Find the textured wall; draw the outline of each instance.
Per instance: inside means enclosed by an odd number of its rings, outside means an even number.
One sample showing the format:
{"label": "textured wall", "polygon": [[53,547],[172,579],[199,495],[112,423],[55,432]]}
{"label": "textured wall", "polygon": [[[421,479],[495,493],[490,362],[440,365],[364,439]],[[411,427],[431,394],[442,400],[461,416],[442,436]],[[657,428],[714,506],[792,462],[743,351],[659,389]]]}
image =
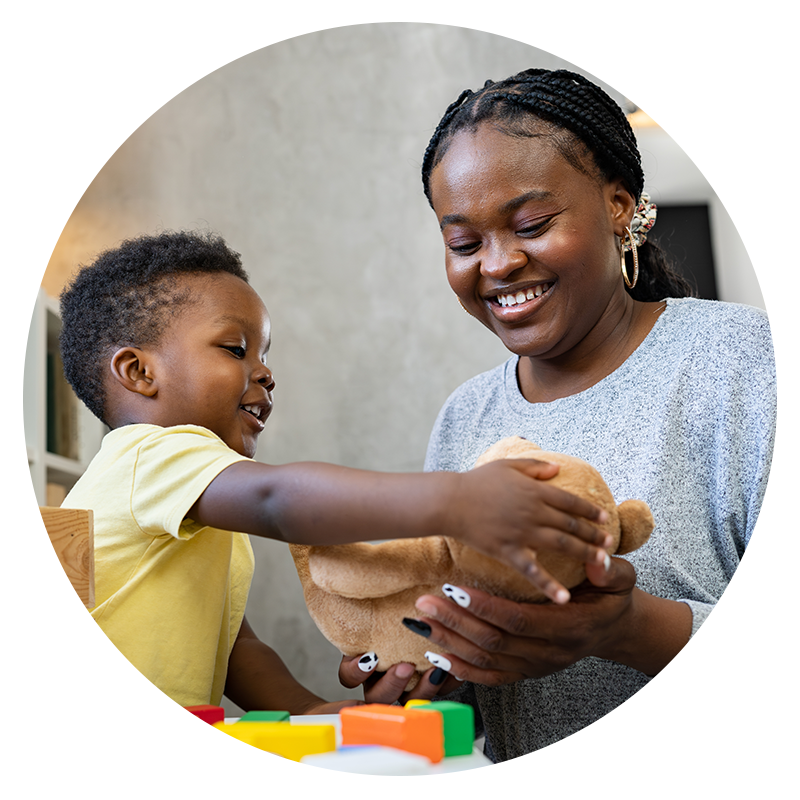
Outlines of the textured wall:
{"label": "textured wall", "polygon": [[[45,276],[44,287],[55,294],[76,265],[123,238],[164,228],[212,228],[239,251],[273,318],[272,362],[277,384],[275,408],[257,456],[273,463],[310,459],[383,470],[420,470],[429,431],[439,406],[461,381],[500,362],[507,355],[499,342],[466,316],[445,284],[440,235],[421,189],[419,166],[424,148],[444,108],[466,87],[477,88],[489,77],[497,79],[530,66],[570,66],[551,55],[517,42],[469,29],[417,24],[378,24],[328,30],[280,43],[232,62],[188,88],[149,119],[120,147],[86,192],[64,230]],[[339,655],[322,638],[306,614],[294,568],[284,545],[255,540],[257,567],[247,615],[258,634],[277,649],[294,673],[310,688],[332,699],[348,695],[335,679]],[[714,196],[681,152],[659,158],[659,137],[650,135],[646,163],[673,177],[685,169],[691,200]],[[730,298],[762,303],[738,236],[727,241],[738,277],[722,284]]]}

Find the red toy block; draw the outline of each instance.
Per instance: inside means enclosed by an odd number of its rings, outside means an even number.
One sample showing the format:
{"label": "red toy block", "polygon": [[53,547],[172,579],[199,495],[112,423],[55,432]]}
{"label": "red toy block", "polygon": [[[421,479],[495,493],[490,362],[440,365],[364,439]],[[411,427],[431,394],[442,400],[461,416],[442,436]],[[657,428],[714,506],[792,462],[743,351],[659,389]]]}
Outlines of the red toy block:
{"label": "red toy block", "polygon": [[[155,708],[148,711],[126,711],[119,714],[100,714],[97,718],[97,724],[106,739],[124,739],[136,733],[145,734],[163,717],[179,717],[182,722],[192,722],[173,708]],[[186,706],[186,710],[210,725],[225,721],[225,710],[219,706]]]}
{"label": "red toy block", "polygon": [[425,756],[433,763],[438,763],[444,756],[443,718],[441,714],[434,714],[414,708],[406,708],[385,704],[368,704],[360,706],[346,707],[340,711],[342,745],[376,744],[391,747]]}

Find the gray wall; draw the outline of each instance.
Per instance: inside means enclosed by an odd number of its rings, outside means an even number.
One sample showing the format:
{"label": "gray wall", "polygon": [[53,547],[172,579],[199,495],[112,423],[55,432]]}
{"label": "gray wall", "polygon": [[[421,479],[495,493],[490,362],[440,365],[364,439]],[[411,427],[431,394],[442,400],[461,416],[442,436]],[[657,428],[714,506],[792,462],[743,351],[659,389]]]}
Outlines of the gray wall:
{"label": "gray wall", "polygon": [[[259,446],[258,459],[275,463],[311,459],[382,470],[417,470],[422,466],[428,433],[441,403],[460,382],[506,358],[503,346],[461,310],[444,279],[441,237],[421,190],[419,166],[426,143],[446,105],[465,87],[477,88],[489,77],[497,79],[530,66],[571,66],[551,55],[515,41],[468,29],[420,24],[377,24],[327,30],[280,43],[241,58],[194,84],[151,117],[124,143],[89,187],[62,234],[42,284],[54,294],[75,267],[123,238],[155,230],[208,227],[222,234],[240,253],[273,318],[272,364],[277,384],[275,411]],[[291,559],[283,545],[255,540],[257,566],[247,614],[258,634],[278,650],[294,673],[313,690],[332,699],[349,695],[335,679],[339,656],[308,619]],[[715,194],[681,151],[657,128],[641,132],[646,167],[655,200],[710,201],[716,238],[725,233],[718,259],[728,267],[718,280],[724,298],[764,306],[746,254]]]}

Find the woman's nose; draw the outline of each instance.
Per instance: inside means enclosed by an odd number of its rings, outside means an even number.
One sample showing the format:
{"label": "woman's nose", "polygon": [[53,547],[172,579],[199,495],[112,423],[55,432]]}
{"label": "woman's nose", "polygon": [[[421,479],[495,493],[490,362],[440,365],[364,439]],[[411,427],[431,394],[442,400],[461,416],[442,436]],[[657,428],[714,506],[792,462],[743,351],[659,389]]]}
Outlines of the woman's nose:
{"label": "woman's nose", "polygon": [[484,252],[480,268],[483,275],[496,279],[505,279],[515,271],[527,265],[529,259],[526,253],[515,246],[507,246],[502,243],[496,243]]}

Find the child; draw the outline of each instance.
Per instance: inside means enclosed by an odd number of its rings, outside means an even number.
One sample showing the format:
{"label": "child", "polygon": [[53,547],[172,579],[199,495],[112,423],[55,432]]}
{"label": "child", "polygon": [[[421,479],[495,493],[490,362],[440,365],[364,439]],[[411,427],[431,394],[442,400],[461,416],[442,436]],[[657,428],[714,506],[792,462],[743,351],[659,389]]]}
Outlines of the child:
{"label": "child", "polygon": [[63,505],[94,510],[97,602],[91,615],[123,654],[158,687],[181,705],[220,703],[223,693],[245,710],[279,708],[295,713],[327,713],[347,703],[328,705],[296,682],[273,650],[258,640],[243,616],[254,563],[247,533],[295,543],[324,544],[442,534],[454,536],[518,568],[558,603],[568,600],[566,590],[536,566],[535,549],[549,548],[571,553],[587,562],[604,563],[606,539],[588,520],[603,522],[603,511],[533,478],[550,478],[558,467],[534,461],[497,463],[466,474],[381,474],[316,463],[271,466],[252,460],[271,407],[275,381],[266,363],[270,342],[270,320],[263,302],[249,285],[239,257],[217,236],[169,232],[127,241],[80,271],[61,297],[64,373],[80,398],[110,429],[100,450]]}

